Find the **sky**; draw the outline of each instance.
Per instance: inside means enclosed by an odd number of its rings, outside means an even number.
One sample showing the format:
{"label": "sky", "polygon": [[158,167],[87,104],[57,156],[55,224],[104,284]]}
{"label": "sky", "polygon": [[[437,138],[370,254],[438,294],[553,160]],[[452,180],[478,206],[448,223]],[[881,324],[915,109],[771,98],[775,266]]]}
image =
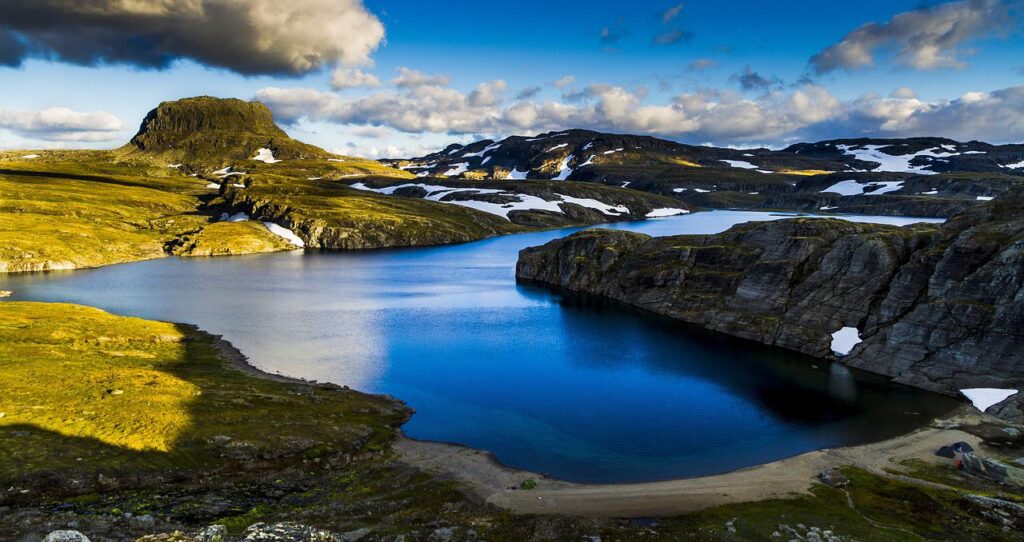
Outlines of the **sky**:
{"label": "sky", "polygon": [[291,136],[339,153],[375,157],[415,157],[457,142],[575,128],[651,135],[688,143],[740,147],[782,147],[793,142],[836,138],[934,136],[999,143],[1024,142],[1024,30],[1022,0],[806,2],[780,1],[521,1],[513,2],[342,0],[3,0],[0,4],[0,148],[114,148],[131,138],[146,112],[160,102],[200,94],[265,102]]}

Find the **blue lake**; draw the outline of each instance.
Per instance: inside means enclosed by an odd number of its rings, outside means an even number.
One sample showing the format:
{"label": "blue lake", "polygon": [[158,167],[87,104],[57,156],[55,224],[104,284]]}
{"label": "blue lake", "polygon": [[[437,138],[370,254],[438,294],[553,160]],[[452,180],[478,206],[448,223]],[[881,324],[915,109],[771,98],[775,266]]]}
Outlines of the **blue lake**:
{"label": "blue lake", "polygon": [[[65,273],[0,276],[0,289],[15,290],[14,299],[84,303],[120,314],[191,323],[228,339],[263,370],[346,385],[365,391],[391,394],[407,402],[418,411],[403,429],[410,437],[459,443],[493,452],[504,463],[566,480],[601,483],[656,480],[712,474],[763,463],[816,449],[879,440],[917,428],[956,405],[952,399],[890,384],[885,379],[822,361],[706,332],[590,298],[568,297],[515,283],[514,270],[518,250],[569,234],[572,230],[556,230],[442,247],[362,252],[298,252],[229,258],[167,259]],[[736,211],[717,211],[649,221],[605,226],[657,235],[718,232],[740,222],[784,218],[791,215]],[[847,217],[855,220],[904,224],[917,220],[888,217]]]}

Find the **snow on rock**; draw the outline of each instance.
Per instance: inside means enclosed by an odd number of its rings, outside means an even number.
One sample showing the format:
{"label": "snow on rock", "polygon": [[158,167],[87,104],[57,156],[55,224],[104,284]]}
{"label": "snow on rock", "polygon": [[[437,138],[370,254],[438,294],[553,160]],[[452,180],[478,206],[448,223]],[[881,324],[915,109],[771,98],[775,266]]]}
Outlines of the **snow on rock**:
{"label": "snow on rock", "polygon": [[631,211],[625,206],[615,206],[609,205],[594,199],[586,198],[577,198],[561,194],[557,194],[565,203],[570,203],[597,210],[605,214],[614,215],[628,214]]}
{"label": "snow on rock", "polygon": [[1020,169],[1024,168],[1024,161],[1023,161],[1015,163],[1003,165],[1002,167],[1004,168],[1011,169]]}
{"label": "snow on rock", "polygon": [[234,175],[243,175],[246,173],[242,172],[233,171],[233,167],[229,166],[219,170],[215,171],[211,174],[224,178]]}
{"label": "snow on rock", "polygon": [[[410,183],[380,188],[372,188],[362,183],[353,183],[350,188],[391,195],[398,189],[417,186],[427,192],[425,199],[438,202],[472,208],[508,219],[508,214],[513,211],[521,210],[526,211],[539,210],[563,213],[561,204],[570,203],[597,210],[609,216],[620,216],[631,212],[626,206],[610,205],[595,199],[574,197],[558,194],[558,200],[547,200],[533,195],[510,192],[499,189],[473,188],[455,188],[439,185],[430,185],[423,183]],[[499,194],[516,198],[518,201],[500,203],[478,200],[455,199],[446,201],[444,198],[454,193]]]}
{"label": "snow on rock", "polygon": [[688,188],[674,188],[671,190],[675,193],[680,193],[688,190]]}
{"label": "snow on rock", "polygon": [[166,167],[170,168],[177,169],[181,167],[182,167],[183,164],[179,163],[177,164],[170,164]]}
{"label": "snow on rock", "polygon": [[615,153],[620,152],[624,150],[624,148],[617,148],[617,149],[606,151],[601,154],[608,155]]}
{"label": "snow on rock", "polygon": [[552,147],[543,152],[548,153],[558,149],[567,147],[569,143],[563,143]]}
{"label": "snow on rock", "polygon": [[990,196],[978,196],[977,195],[976,200],[981,201],[990,201],[994,199],[994,197]]}
{"label": "snow on rock", "polygon": [[971,401],[976,408],[983,412],[992,406],[1001,402],[1018,393],[1017,389],[976,388],[958,390]]}
{"label": "snow on rock", "polygon": [[328,161],[331,162],[345,162],[345,160],[343,159],[329,158]]}
{"label": "snow on rock", "polygon": [[648,218],[655,218],[675,216],[689,213],[689,210],[674,208],[656,208],[644,215]]}
{"label": "snow on rock", "polygon": [[222,186],[219,183],[211,182],[206,185],[206,188],[211,189],[218,189]]}
{"label": "snow on rock", "polygon": [[[821,191],[822,193],[827,192],[836,193],[842,196],[863,195],[861,194],[874,195],[879,195],[902,189],[902,181],[889,181],[871,182],[862,184],[855,180],[845,180],[837,183]],[[870,192],[865,192],[866,188],[878,187]]]}
{"label": "snow on rock", "polygon": [[574,158],[574,154],[570,154],[562,160],[559,166],[560,171],[557,176],[552,178],[552,180],[565,180],[573,173],[573,169],[568,166],[569,162]]}
{"label": "snow on rock", "polygon": [[595,157],[595,155],[590,155],[586,161],[578,165],[577,167],[582,167],[593,164],[593,161]]}
{"label": "snow on rock", "polygon": [[23,159],[34,159],[39,158],[39,155],[37,154],[27,154],[29,155],[24,155],[20,157]]}
{"label": "snow on rock", "polygon": [[456,163],[455,165],[440,175],[447,177],[452,176],[457,176],[467,171],[469,167],[469,162]]}
{"label": "snow on rock", "polygon": [[920,194],[927,195],[934,195],[938,194],[938,190],[931,190],[929,191],[923,192]]}
{"label": "snow on rock", "polygon": [[843,356],[847,355],[854,347],[862,341],[859,335],[858,329],[854,327],[844,327],[832,334],[831,350],[838,355]]}
{"label": "snow on rock", "polygon": [[243,212],[240,212],[233,215],[229,215],[228,213],[222,213],[220,216],[220,222],[242,222],[250,220],[249,215]]}
{"label": "snow on rock", "polygon": [[692,190],[699,193],[708,193],[713,191],[713,190],[697,188],[696,188]]}
{"label": "snow on rock", "polygon": [[252,158],[252,160],[265,162],[269,164],[276,163],[282,161],[275,158],[271,149],[267,148],[258,148],[257,151],[256,156]]}
{"label": "snow on rock", "polygon": [[725,162],[730,166],[735,168],[752,169],[756,169],[759,167],[746,161],[734,160],[720,160],[721,162]]}
{"label": "snow on rock", "polygon": [[926,149],[913,154],[895,156],[885,153],[881,149],[889,147],[884,145],[865,145],[860,149],[850,145],[838,145],[838,149],[858,160],[880,164],[872,171],[881,172],[909,172],[921,174],[938,174],[926,168],[930,166],[913,166],[910,162],[921,156],[940,158],[959,155],[955,152],[943,152],[939,149]]}
{"label": "snow on rock", "polygon": [[481,165],[485,165],[491,158],[490,156],[487,156],[481,161]]}
{"label": "snow on rock", "polygon": [[[480,157],[501,147],[502,143],[498,142],[490,145],[478,152],[474,153],[470,153],[462,155],[462,158]],[[491,157],[489,157],[483,161],[485,162]]]}
{"label": "snow on rock", "polygon": [[820,207],[819,210],[829,211],[830,210],[834,210],[838,208],[839,207],[833,206],[822,206],[824,207]]}
{"label": "snow on rock", "polygon": [[273,222],[267,221],[262,222],[266,228],[272,233],[287,240],[300,248],[305,246],[304,241],[292,231]]}

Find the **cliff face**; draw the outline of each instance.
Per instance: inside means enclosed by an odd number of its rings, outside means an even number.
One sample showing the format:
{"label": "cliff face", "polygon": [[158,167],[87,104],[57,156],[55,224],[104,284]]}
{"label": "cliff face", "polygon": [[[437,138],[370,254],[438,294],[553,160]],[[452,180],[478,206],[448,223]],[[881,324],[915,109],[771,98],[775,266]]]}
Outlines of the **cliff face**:
{"label": "cliff face", "polygon": [[[1019,388],[1024,379],[1024,200],[1019,194],[958,216],[941,226],[919,225],[903,228],[828,220],[802,219],[740,225],[718,235],[655,238],[624,232],[588,231],[520,252],[517,278],[600,295],[735,336],[823,357],[831,356],[831,334],[844,327],[856,327],[863,341],[843,360],[846,364],[890,376],[900,382],[948,394],[970,387]],[[1005,416],[1019,416],[1019,406],[1000,405]]]}

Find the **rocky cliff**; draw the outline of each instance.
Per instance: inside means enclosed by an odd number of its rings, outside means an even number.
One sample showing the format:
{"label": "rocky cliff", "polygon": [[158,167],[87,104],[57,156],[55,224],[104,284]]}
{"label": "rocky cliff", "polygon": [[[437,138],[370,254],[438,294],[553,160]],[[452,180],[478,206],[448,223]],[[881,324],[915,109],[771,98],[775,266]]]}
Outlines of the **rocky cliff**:
{"label": "rocky cliff", "polygon": [[[517,278],[603,296],[735,336],[822,357],[832,357],[831,334],[845,327],[855,327],[863,341],[841,360],[849,365],[894,377],[896,381],[947,394],[971,387],[1020,388],[1024,380],[1024,199],[1019,192],[959,215],[941,226],[916,225],[903,228],[820,219],[800,219],[743,224],[721,234],[656,238],[627,232],[587,231],[520,252]],[[1020,418],[1020,405],[1010,402],[991,409],[1008,417]]]}

